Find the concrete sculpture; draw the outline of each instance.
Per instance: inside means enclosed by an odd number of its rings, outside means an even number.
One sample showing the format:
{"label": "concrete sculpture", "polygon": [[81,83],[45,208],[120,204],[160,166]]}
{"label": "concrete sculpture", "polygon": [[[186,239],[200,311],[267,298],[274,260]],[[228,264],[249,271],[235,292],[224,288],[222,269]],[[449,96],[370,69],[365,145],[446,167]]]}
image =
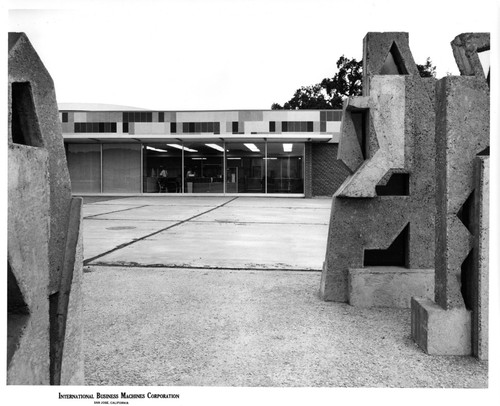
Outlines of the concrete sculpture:
{"label": "concrete sculpture", "polygon": [[431,297],[434,286],[434,267],[435,177],[434,171],[435,151],[434,78],[421,78],[409,48],[407,33],[368,33],[364,40],[363,96],[351,98],[345,101],[339,149],[339,157],[352,172],[333,197],[327,249],[322,275],[320,293],[324,300],[346,302],[361,306],[386,306],[409,307],[411,296]]}
{"label": "concrete sculpture", "polygon": [[8,46],[9,102],[8,158],[9,166],[8,199],[8,329],[7,384],[83,384],[83,365],[81,311],[82,242],[80,230],[81,218],[81,199],[72,198],[53,81],[25,34],[21,33],[10,33]]}
{"label": "concrete sculpture", "polygon": [[488,238],[489,155],[489,73],[485,75],[477,54],[489,49],[489,34],[460,34],[451,43],[455,57],[462,76],[447,76],[436,83],[436,170],[437,180],[436,201],[437,213],[436,224],[435,299],[412,298],[412,337],[428,354],[451,355],[474,355],[481,359],[488,359]]}

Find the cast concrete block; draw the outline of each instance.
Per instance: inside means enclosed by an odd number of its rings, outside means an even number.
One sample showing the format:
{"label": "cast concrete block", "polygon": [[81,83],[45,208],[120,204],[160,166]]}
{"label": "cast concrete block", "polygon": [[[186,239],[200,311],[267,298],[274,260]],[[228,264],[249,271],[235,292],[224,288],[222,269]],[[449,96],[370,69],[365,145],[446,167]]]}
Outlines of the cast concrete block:
{"label": "cast concrete block", "polygon": [[381,74],[384,66],[389,55],[395,59],[401,73],[397,72],[393,72],[393,74],[419,75],[416,65],[409,47],[409,37],[408,33],[402,32],[368,32],[363,41],[363,95],[369,95],[371,90],[370,83],[373,77]]}
{"label": "cast concrete block", "polygon": [[433,298],[434,288],[434,269],[408,269],[400,267],[368,267],[370,268],[348,269],[348,276],[349,304],[354,306],[363,307],[380,307],[411,308],[411,298],[414,296],[429,298]]}
{"label": "cast concrete block", "polygon": [[46,149],[9,143],[8,214],[8,315],[7,384],[30,385],[50,384],[49,364],[50,332],[49,309],[49,263],[48,259],[49,243],[49,192],[48,155]]}
{"label": "cast concrete block", "polygon": [[481,360],[488,360],[488,334],[489,330],[488,326],[489,286],[489,187],[490,179],[489,156],[477,156],[474,162],[475,166],[474,171],[476,202],[474,210],[475,214],[474,234],[476,238],[474,242],[474,267],[475,271],[474,298],[472,310],[472,353]]}
{"label": "cast concrete block", "polygon": [[464,300],[461,291],[461,266],[473,247],[474,239],[469,225],[462,222],[459,217],[460,210],[468,210],[466,204],[474,189],[473,167],[475,156],[489,146],[489,89],[484,79],[473,77],[461,77],[448,76],[436,82],[436,211],[436,252],[435,267],[436,271],[435,300],[444,309],[464,306]]}
{"label": "cast concrete block", "polygon": [[[357,106],[369,105],[369,122],[366,144],[380,148],[366,159],[353,175],[349,176],[333,197],[327,246],[320,287],[320,294],[323,300],[348,302],[348,269],[358,269],[364,266],[364,249],[387,249],[406,226],[409,226],[406,263],[399,265],[411,269],[434,269],[435,183],[434,163],[435,158],[434,136],[435,132],[434,109],[433,83],[417,75],[375,77],[371,84],[378,89],[358,102],[349,100],[348,105]],[[376,186],[385,184],[392,173],[409,173],[408,182],[409,195],[404,196],[376,196]],[[350,137],[348,142],[352,146],[356,141],[353,131],[354,126],[347,123],[343,128],[341,143],[344,137]],[[381,104],[389,103],[392,94],[398,101],[398,106],[386,110]],[[390,118],[391,110],[395,110],[396,117]]]}
{"label": "cast concrete block", "polygon": [[76,346],[71,343],[81,340],[81,329],[67,332],[77,338],[69,340],[66,353],[64,347],[67,321],[72,325],[81,324],[81,317],[73,305],[68,314],[69,296],[75,302],[81,302],[81,278],[77,278],[82,256],[74,260],[76,251],[81,250],[81,242],[73,247],[68,247],[68,237],[80,221],[80,217],[74,221],[70,218],[72,196],[63,142],[61,125],[53,81],[25,34],[21,33],[10,33],[8,61],[9,85],[9,249],[8,256],[9,292],[15,300],[12,307],[13,312],[21,313],[21,319],[27,321],[26,327],[19,329],[19,323],[9,323],[8,335],[17,338],[17,344],[9,347],[12,351],[9,357],[8,370],[8,384],[60,384],[62,359],[66,358],[79,372],[71,375],[79,378],[71,379],[72,384],[83,383],[83,355],[82,346]]}
{"label": "cast concrete block", "polygon": [[411,330],[412,336],[416,343],[429,355],[471,355],[471,312],[463,308],[457,308],[445,310],[429,299],[413,297],[411,303]]}

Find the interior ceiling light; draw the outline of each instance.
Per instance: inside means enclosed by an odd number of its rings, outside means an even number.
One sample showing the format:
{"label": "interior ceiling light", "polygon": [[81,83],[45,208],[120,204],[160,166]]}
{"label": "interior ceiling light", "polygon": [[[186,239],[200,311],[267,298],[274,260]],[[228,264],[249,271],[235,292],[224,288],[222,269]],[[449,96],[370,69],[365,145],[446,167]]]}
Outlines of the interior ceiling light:
{"label": "interior ceiling light", "polygon": [[216,144],[204,144],[207,146],[221,152],[224,152],[224,148]]}
{"label": "interior ceiling light", "polygon": [[167,144],[167,146],[168,146],[179,149],[184,150],[188,152],[199,152],[196,150],[185,147],[182,146],[178,144]]}
{"label": "interior ceiling light", "polygon": [[255,144],[251,143],[244,143],[245,147],[246,147],[253,152],[260,152],[260,150]]}
{"label": "interior ceiling light", "polygon": [[289,143],[285,143],[284,142],[283,147],[284,152],[292,152],[293,146],[293,144]]}
{"label": "interior ceiling light", "polygon": [[241,158],[239,157],[229,157],[226,159],[231,160],[241,160]]}
{"label": "interior ceiling light", "polygon": [[146,146],[146,149],[159,152],[168,152],[167,150],[156,148],[148,146]]}
{"label": "interior ceiling light", "polygon": [[190,159],[194,160],[207,160],[207,158],[205,157],[194,157]]}

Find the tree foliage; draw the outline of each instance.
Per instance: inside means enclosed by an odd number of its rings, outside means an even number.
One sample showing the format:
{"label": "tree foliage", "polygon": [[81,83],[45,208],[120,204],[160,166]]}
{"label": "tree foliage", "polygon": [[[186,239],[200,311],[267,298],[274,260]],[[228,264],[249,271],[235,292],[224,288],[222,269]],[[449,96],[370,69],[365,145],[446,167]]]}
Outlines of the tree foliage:
{"label": "tree foliage", "polygon": [[421,77],[436,77],[436,66],[432,66],[432,62],[430,58],[427,58],[426,63],[423,65],[417,64],[417,68],[419,72]]}
{"label": "tree foliage", "polygon": [[[287,110],[304,109],[342,109],[343,101],[346,97],[354,96],[358,96],[362,94],[362,60],[358,61],[354,58],[350,59],[342,55],[336,63],[338,71],[332,78],[325,78],[320,83],[310,86],[304,86],[296,90],[292,98],[283,104],[273,103],[271,107],[272,110],[278,110],[283,109]],[[429,57],[424,65],[416,65],[421,77],[435,77],[436,73],[436,67],[432,65],[430,58]]]}

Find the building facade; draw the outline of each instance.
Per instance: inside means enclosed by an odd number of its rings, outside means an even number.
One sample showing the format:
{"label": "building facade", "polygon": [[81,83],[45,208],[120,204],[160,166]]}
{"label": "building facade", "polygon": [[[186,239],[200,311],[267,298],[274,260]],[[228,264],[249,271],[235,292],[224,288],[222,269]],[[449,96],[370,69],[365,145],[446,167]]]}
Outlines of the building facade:
{"label": "building facade", "polygon": [[154,111],[125,108],[85,108],[60,105],[60,117],[73,193],[81,195],[96,194],[144,194],[151,193],[276,195],[291,196],[331,196],[348,174],[348,170],[336,159],[342,110],[298,110],[180,111]]}

